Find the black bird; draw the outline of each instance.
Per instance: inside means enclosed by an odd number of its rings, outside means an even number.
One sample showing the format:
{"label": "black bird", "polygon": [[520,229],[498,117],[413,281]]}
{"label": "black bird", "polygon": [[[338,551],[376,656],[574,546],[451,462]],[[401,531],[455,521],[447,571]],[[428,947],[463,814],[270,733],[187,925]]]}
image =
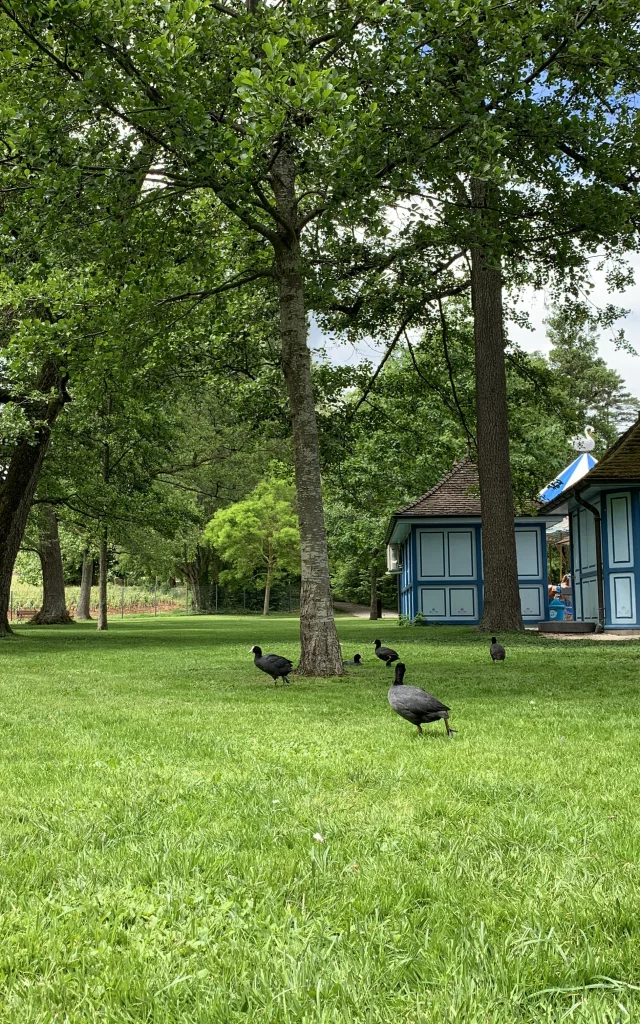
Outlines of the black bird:
{"label": "black bird", "polygon": [[506,656],[505,648],[499,643],[497,641],[495,636],[491,638],[490,653],[491,657],[494,662],[499,661],[504,661]]}
{"label": "black bird", "polygon": [[277,679],[282,678],[283,686],[287,681],[288,674],[293,671],[293,665],[290,660],[275,654],[270,654],[262,655],[262,649],[258,646],[253,646],[249,651],[254,654],[254,662],[255,666],[273,678],[275,686],[277,683]]}
{"label": "black bird", "polygon": [[450,708],[443,704],[438,699],[419,687],[402,685],[406,668],[402,662],[398,662],[395,669],[395,677],[394,682],[388,692],[388,700],[391,707],[397,714],[418,727],[418,733],[422,735],[421,725],[443,719],[448,737],[456,731],[450,728],[448,721]]}
{"label": "black bird", "polygon": [[353,660],[349,660],[343,661],[343,666],[351,666],[362,667],[363,663],[361,659],[361,655],[357,652],[354,656]]}
{"label": "black bird", "polygon": [[394,662],[398,661],[399,657],[398,653],[394,650],[388,647],[382,646],[380,639],[374,640],[375,646],[375,655],[389,667]]}

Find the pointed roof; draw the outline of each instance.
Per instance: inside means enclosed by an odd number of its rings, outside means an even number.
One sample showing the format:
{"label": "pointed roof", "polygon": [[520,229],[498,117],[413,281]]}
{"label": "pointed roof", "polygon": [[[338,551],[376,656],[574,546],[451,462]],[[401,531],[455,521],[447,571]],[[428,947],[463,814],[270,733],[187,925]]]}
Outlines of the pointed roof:
{"label": "pointed roof", "polygon": [[[591,486],[622,483],[640,483],[640,417],[617,439],[600,460],[578,483],[581,491]],[[575,492],[577,484],[559,493],[546,504],[542,512],[548,512],[555,506],[567,500],[570,492]]]}
{"label": "pointed roof", "polygon": [[640,482],[640,416],[632,426],[623,434],[615,442],[585,479],[585,482],[616,482],[620,481],[633,482]]}
{"label": "pointed roof", "polygon": [[544,502],[548,502],[552,500],[568,488],[572,486],[585,476],[596,464],[596,459],[589,453],[582,453],[567,466],[558,477],[545,487],[539,494],[540,499]]}
{"label": "pointed roof", "polygon": [[454,465],[453,469],[428,491],[410,504],[393,513],[393,519],[412,517],[472,516],[479,517],[481,513],[481,508],[477,465],[471,459],[466,459]]}

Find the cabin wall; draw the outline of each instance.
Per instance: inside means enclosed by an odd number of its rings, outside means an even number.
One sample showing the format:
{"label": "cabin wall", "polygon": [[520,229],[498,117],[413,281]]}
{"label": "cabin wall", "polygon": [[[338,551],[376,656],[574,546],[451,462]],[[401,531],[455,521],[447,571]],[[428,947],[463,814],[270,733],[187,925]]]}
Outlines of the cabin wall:
{"label": "cabin wall", "polygon": [[[637,570],[637,561],[640,554],[640,491],[636,488],[606,489],[589,501],[600,511],[602,526],[602,550],[605,615],[605,626],[612,629],[637,628],[640,624],[640,574]],[[595,522],[592,513],[572,501],[569,507],[573,594],[576,620],[597,622],[598,618],[597,573],[595,553]]]}
{"label": "cabin wall", "polygon": [[400,614],[412,620],[415,616],[414,588],[413,584],[415,577],[413,561],[413,547],[411,533],[401,545],[402,563],[399,588],[400,596],[399,606]]}
{"label": "cabin wall", "polygon": [[[482,614],[483,586],[481,525],[479,521],[442,520],[437,522],[413,525],[404,551],[401,590],[402,613],[413,620],[419,614],[424,621],[438,623],[478,624]],[[525,622],[538,622],[548,616],[546,541],[545,524],[516,524],[516,539],[522,612]]]}

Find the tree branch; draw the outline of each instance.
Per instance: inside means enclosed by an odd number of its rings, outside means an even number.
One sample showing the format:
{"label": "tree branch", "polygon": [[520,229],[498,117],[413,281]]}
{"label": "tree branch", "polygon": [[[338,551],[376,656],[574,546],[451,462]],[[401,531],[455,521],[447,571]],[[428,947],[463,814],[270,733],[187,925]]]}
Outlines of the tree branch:
{"label": "tree branch", "polygon": [[438,296],[438,304],[442,333],[443,348],[447,365],[450,384],[455,404],[468,440],[473,442],[474,446],[477,447],[477,442],[467,423],[465,415],[460,403],[455,385],[452,366],[449,353],[448,342],[448,325],[444,311],[442,299]]}
{"label": "tree branch", "polygon": [[[523,81],[522,85],[529,85],[554,63],[557,58],[566,48],[570,41],[569,37],[565,37],[559,45],[540,66],[532,71]],[[574,27],[574,32],[579,31],[589,19],[596,10],[596,5],[593,5],[585,11],[583,15],[576,20]]]}
{"label": "tree branch", "polygon": [[209,6],[221,13],[222,13],[231,17],[238,18],[239,16],[238,12],[221,4],[213,2],[209,2]]}
{"label": "tree branch", "polygon": [[207,298],[241,287],[256,280],[266,278],[273,278],[273,271],[259,271],[240,279],[237,278],[222,285],[213,288],[195,292],[186,292],[178,295],[166,297],[156,304],[160,306],[170,303],[194,299],[200,302]]}
{"label": "tree branch", "polygon": [[410,322],[411,316],[408,316],[401,324],[379,365],[354,408],[349,419],[352,419],[369,394],[384,366],[394,350],[403,332]]}

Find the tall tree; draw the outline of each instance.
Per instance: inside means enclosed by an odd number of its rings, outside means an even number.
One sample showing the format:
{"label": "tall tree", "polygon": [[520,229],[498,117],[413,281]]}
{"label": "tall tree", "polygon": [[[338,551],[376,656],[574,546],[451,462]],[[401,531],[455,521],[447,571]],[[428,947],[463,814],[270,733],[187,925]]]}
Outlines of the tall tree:
{"label": "tall tree", "polygon": [[[639,80],[637,71],[640,42],[637,21],[630,20],[627,2],[608,5],[606,10],[576,2],[518,12],[533,31],[521,23],[516,37],[512,35],[514,11],[505,9],[492,13],[459,35],[460,88],[467,91],[479,74],[482,79],[499,51],[507,58],[495,78],[489,106],[495,111],[494,127],[472,144],[471,151],[462,136],[454,148],[458,174],[450,195],[470,212],[459,238],[469,238],[476,346],[476,394],[480,488],[483,507],[484,610],[480,629],[522,628],[517,581],[507,418],[502,295],[504,274],[515,285],[528,278],[537,282],[550,276],[587,276],[588,256],[603,242],[611,251],[635,245],[637,217],[638,114],[634,100]],[[603,174],[602,154],[605,150],[610,164]],[[635,54],[635,72],[630,73],[629,54]],[[456,211],[448,219],[454,225],[460,218]],[[598,48],[599,60],[593,61],[594,47]]]}
{"label": "tall tree", "polygon": [[[98,249],[103,257],[105,248],[95,222],[87,224],[87,213],[112,200],[118,208],[133,179],[138,190],[140,186],[140,152],[128,163],[112,131],[87,124],[84,117],[64,103],[55,106],[44,99],[25,121],[15,117],[15,104],[31,98],[28,80],[28,62],[16,52],[4,51],[5,66],[0,87],[0,129],[2,141],[2,230],[0,234],[2,311],[0,387],[2,391],[2,480],[0,484],[0,636],[10,631],[7,617],[11,574],[49,446],[53,427],[72,398],[71,375],[77,379],[105,356],[88,326],[94,310],[105,298],[105,291],[114,294],[108,275],[94,268]],[[79,186],[76,162],[100,160],[108,154],[114,158],[116,173],[107,185],[102,179]]]}
{"label": "tall tree", "polygon": [[[390,514],[428,489],[465,454],[468,438],[476,435],[474,319],[467,300],[449,300],[443,304],[448,329],[445,349],[440,318],[437,312],[420,340],[401,343],[370,390],[372,368],[369,363],[356,367],[318,366],[317,389],[326,396],[320,423],[333,586],[336,594],[364,603],[369,600],[372,550],[383,547]],[[570,376],[539,353],[527,354],[511,343],[506,346],[506,380],[513,498],[517,515],[531,510],[540,490],[557,476],[571,458],[570,438],[584,423],[580,409],[583,386],[589,384],[589,366]],[[383,576],[383,565],[378,581],[386,600],[393,600],[395,579]]]}
{"label": "tall tree", "polygon": [[[281,353],[291,416],[302,557],[300,673],[312,675],[342,674],[342,661],[332,611],[320,474],[317,428],[307,335],[309,268],[304,252],[318,221],[330,232],[343,224],[372,223],[395,192],[394,177],[407,162],[403,116],[386,102],[389,117],[381,118],[379,103],[404,95],[403,61],[386,58],[398,40],[403,51],[413,52],[408,30],[417,19],[400,4],[381,4],[374,0],[352,0],[339,7],[301,0],[286,6],[242,0],[213,5],[196,1],[167,4],[159,21],[156,4],[129,0],[115,9],[105,0],[83,8],[68,0],[56,0],[43,11],[19,9],[9,0],[0,7],[41,61],[48,89],[53,70],[68,81],[74,95],[156,149],[158,170],[168,199],[186,189],[214,196],[252,237],[253,259],[236,273],[223,275],[215,287],[192,289],[193,297],[267,278],[272,281],[278,297]],[[434,124],[447,115],[440,82],[429,94]],[[418,18],[420,31],[429,35],[441,27],[442,13],[435,9]],[[438,125],[433,132],[436,146],[445,134]]]}
{"label": "tall tree", "polygon": [[80,591],[79,596],[76,613],[76,621],[87,621],[91,620],[91,594],[95,565],[95,561],[92,553],[89,548],[84,548],[82,555],[82,561]]}
{"label": "tall tree", "polygon": [[[478,471],[482,512],[483,608],[480,628],[503,631],[522,629],[514,520],[514,507],[509,445],[504,323],[502,299],[502,268],[500,254],[481,244],[471,247],[471,297],[474,322],[477,442]],[[471,182],[471,200],[478,217],[495,219],[489,191],[484,183],[475,177]],[[486,232],[481,229],[478,233],[481,238]]]}
{"label": "tall tree", "polygon": [[0,637],[11,632],[8,617],[12,572],[22,539],[41,470],[49,445],[52,427],[68,399],[64,377],[55,358],[47,356],[33,383],[33,391],[26,393],[11,387],[6,382],[4,392],[0,396],[6,407],[15,408],[19,415],[12,425],[13,429],[3,436],[3,473],[0,482]]}
{"label": "tall tree", "polygon": [[[565,300],[556,304],[546,320],[547,336],[552,346],[548,357],[552,368],[572,383],[572,396],[576,406],[576,426],[581,431],[588,425],[593,426],[596,455],[605,451],[615,440],[619,433],[637,417],[638,401],[626,388],[622,377],[598,355],[599,330],[602,317],[582,300],[578,302]],[[618,310],[604,310],[606,327],[612,327],[611,320],[618,315]]]}
{"label": "tall tree", "polygon": [[42,625],[61,624],[69,624],[73,621],[66,607],[64,572],[56,512],[51,506],[41,506],[38,513],[38,543],[37,550],[41,561],[43,585],[43,599],[41,608],[32,620],[36,624]]}
{"label": "tall tree", "polygon": [[217,512],[205,530],[205,537],[242,579],[257,572],[259,581],[264,584],[264,596],[263,615],[269,615],[272,582],[284,572],[298,573],[300,562],[300,537],[292,487],[286,481],[271,478],[260,483],[248,497]]}

